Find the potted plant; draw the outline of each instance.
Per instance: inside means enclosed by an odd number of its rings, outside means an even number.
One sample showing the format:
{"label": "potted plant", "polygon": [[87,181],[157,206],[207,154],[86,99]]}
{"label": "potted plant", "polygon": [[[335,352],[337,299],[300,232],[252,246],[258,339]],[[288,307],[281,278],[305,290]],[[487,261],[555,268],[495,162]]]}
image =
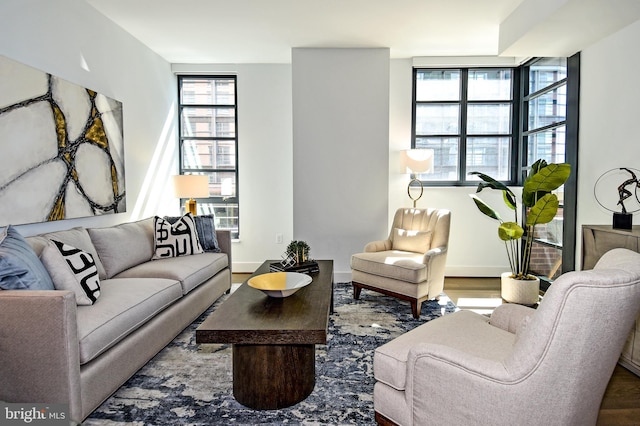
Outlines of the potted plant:
{"label": "potted plant", "polygon": [[310,248],[308,244],[304,241],[299,241],[295,240],[291,241],[287,247],[287,252],[293,255],[296,259],[296,263],[301,264],[308,260]]}
{"label": "potted plant", "polygon": [[485,174],[478,172],[470,172],[483,180],[478,185],[476,194],[487,188],[501,191],[506,206],[514,211],[514,221],[504,221],[496,211],[474,194],[470,195],[481,212],[491,218],[499,221],[498,236],[505,244],[511,271],[502,274],[502,298],[510,302],[526,304],[533,304],[538,301],[539,287],[539,279],[529,273],[534,232],[534,227],[539,224],[549,223],[556,215],[559,206],[558,195],[551,193],[565,183],[569,176],[571,171],[570,165],[565,163],[555,163],[549,164],[544,160],[540,159],[532,165],[524,183],[521,202],[522,208],[527,209],[526,220],[522,225],[518,224],[519,211],[516,196],[506,185]]}

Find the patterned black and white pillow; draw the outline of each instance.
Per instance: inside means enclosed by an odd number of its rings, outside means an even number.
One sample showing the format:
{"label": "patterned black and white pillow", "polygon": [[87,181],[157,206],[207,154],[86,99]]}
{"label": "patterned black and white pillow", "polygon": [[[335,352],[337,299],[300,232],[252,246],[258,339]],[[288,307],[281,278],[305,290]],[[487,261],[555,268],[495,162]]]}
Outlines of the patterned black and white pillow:
{"label": "patterned black and white pillow", "polygon": [[52,279],[55,289],[60,290],[70,290],[74,292],[77,305],[92,305],[100,295],[100,284],[97,267],[94,259],[91,254],[56,240],[50,240],[41,253],[40,258]]}
{"label": "patterned black and white pillow", "polygon": [[158,259],[196,254],[199,254],[204,252],[198,238],[197,232],[194,219],[191,213],[187,213],[172,224],[167,220],[157,216],[155,218],[154,228],[155,236],[155,250],[153,259]]}
{"label": "patterned black and white pillow", "polygon": [[[215,216],[212,214],[205,214],[201,215],[193,216],[199,241],[202,247],[204,252],[214,252],[218,253],[221,252],[217,238],[215,226]],[[172,216],[165,216],[164,219],[168,220],[172,225],[181,217]]]}

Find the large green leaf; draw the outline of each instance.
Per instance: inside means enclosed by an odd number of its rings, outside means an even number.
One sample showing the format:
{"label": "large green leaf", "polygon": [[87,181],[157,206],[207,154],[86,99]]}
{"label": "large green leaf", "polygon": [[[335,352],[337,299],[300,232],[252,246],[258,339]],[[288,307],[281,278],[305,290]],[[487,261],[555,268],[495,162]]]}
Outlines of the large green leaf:
{"label": "large green leaf", "polygon": [[524,233],[524,229],[517,224],[518,223],[512,222],[505,222],[501,223],[498,229],[498,234],[499,238],[503,241],[507,241],[520,239]]}
{"label": "large green leaf", "polygon": [[517,206],[517,202],[515,196],[511,190],[507,190],[509,191],[504,191],[502,192],[504,201],[507,206],[508,207],[512,210],[516,210]]}
{"label": "large green leaf", "polygon": [[[545,167],[539,168],[536,172],[529,175],[525,181],[523,189],[522,200],[524,205],[528,207],[532,206],[542,197],[564,184],[570,175],[571,168],[570,164],[564,163],[558,164],[550,164]],[[536,169],[532,168],[532,172]]]}
{"label": "large green leaf", "polygon": [[499,214],[478,197],[477,196],[473,194],[469,194],[469,195],[473,200],[480,211],[489,217],[497,220],[502,221],[502,220]]}
{"label": "large green leaf", "polygon": [[555,216],[559,206],[559,202],[557,196],[554,194],[547,194],[540,198],[529,211],[527,215],[526,225],[527,227],[550,222]]}
{"label": "large green leaf", "polygon": [[469,174],[478,176],[481,180],[485,181],[479,183],[476,191],[476,193],[482,192],[481,191],[486,188],[502,191],[505,204],[511,209],[514,210],[516,209],[517,203],[515,195],[505,184],[483,173],[479,172],[470,172]]}

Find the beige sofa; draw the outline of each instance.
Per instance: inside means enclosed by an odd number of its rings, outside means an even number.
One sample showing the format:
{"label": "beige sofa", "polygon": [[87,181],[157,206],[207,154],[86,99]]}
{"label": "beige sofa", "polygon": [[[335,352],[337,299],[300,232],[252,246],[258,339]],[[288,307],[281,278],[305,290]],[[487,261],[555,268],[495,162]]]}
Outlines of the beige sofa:
{"label": "beige sofa", "polygon": [[55,403],[68,404],[72,421],[81,422],[130,377],[231,287],[231,240],[229,231],[216,231],[221,253],[212,252],[157,260],[151,260],[154,253],[154,219],[150,219],[104,228],[77,228],[26,238],[38,255],[51,238],[93,254],[100,277],[100,295],[93,305],[78,306],[73,291],[57,290],[0,290],[0,400],[8,402]]}

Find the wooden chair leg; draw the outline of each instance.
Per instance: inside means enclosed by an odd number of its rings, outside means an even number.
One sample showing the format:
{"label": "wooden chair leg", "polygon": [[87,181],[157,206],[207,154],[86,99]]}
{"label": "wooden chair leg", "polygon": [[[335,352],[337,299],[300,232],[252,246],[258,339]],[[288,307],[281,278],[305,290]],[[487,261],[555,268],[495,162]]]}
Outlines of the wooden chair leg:
{"label": "wooden chair leg", "polygon": [[412,314],[414,319],[418,319],[420,318],[421,308],[421,304],[422,302],[417,300],[413,300],[409,303],[411,303]]}
{"label": "wooden chair leg", "polygon": [[358,300],[360,297],[361,292],[362,288],[355,283],[352,283],[353,287],[353,295],[354,299]]}

